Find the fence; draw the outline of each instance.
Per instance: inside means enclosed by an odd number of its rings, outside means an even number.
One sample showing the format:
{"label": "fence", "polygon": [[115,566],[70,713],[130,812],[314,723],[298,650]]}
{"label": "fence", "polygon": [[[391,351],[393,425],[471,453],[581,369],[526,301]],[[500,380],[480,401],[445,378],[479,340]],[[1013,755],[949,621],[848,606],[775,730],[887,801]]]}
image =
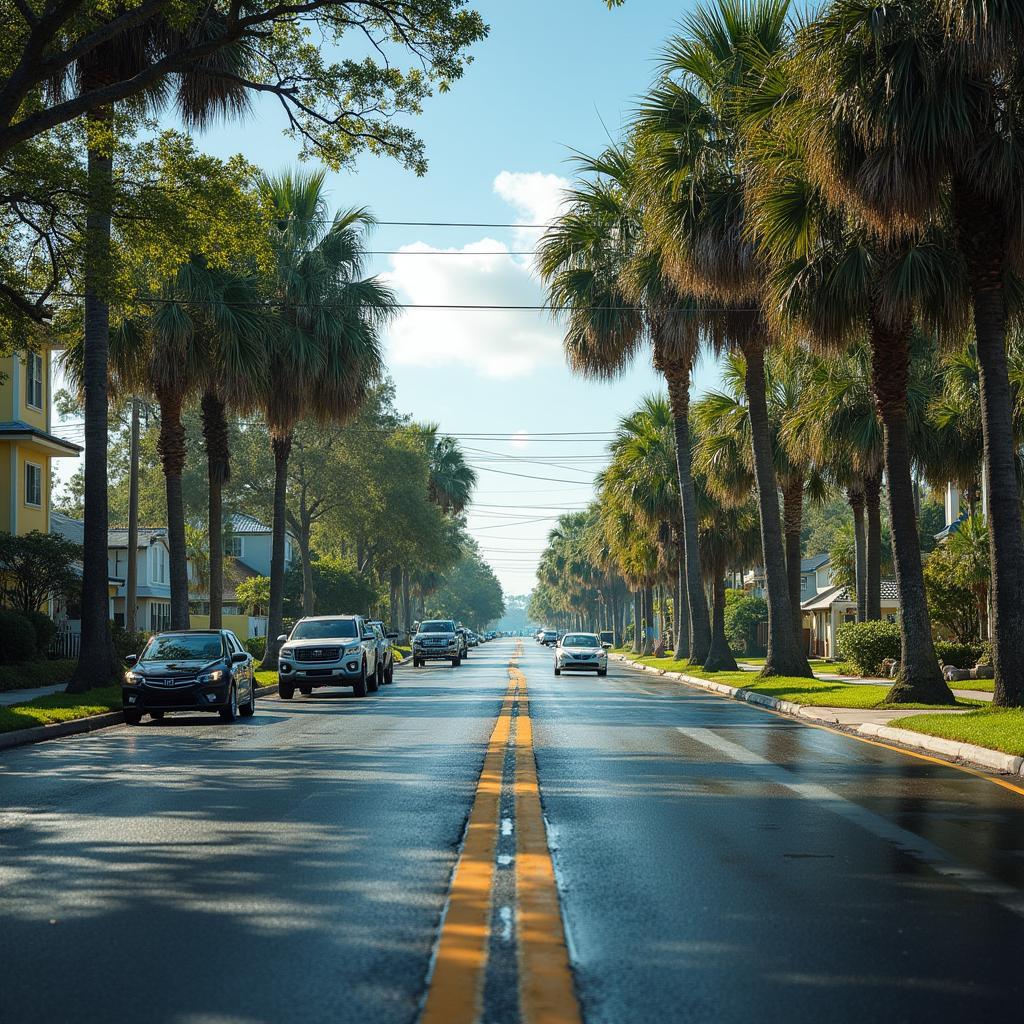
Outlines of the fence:
{"label": "fence", "polygon": [[54,635],[50,643],[49,652],[50,657],[60,659],[73,659],[79,656],[81,644],[81,633],[68,630],[58,630]]}

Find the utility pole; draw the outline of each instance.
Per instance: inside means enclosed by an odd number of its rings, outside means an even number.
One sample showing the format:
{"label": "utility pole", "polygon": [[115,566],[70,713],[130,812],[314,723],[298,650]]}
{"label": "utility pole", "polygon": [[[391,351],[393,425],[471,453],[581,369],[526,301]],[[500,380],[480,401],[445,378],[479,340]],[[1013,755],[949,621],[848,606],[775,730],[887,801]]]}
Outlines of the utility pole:
{"label": "utility pole", "polygon": [[125,611],[125,629],[134,632],[137,628],[137,564],[138,542],[138,498],[139,474],[140,401],[133,396],[131,400],[131,427],[129,461],[129,501],[127,571]]}

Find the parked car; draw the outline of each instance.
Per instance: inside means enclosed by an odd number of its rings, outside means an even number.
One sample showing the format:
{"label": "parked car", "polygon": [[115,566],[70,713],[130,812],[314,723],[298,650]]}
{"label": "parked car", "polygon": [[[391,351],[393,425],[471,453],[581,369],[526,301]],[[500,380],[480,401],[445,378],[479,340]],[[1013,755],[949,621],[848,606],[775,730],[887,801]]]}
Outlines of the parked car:
{"label": "parked car", "polygon": [[606,650],[615,647],[615,636],[614,631],[606,630],[599,633],[599,638],[603,646]]}
{"label": "parked car", "polygon": [[466,659],[469,655],[470,642],[469,644],[469,629],[460,624],[456,626],[456,633],[458,634],[460,642],[460,656]]}
{"label": "parked car", "polygon": [[480,638],[476,633],[472,631],[467,631],[467,639],[470,647],[475,647],[479,646],[480,642]]}
{"label": "parked car", "polygon": [[308,697],[314,688],[329,686],[351,686],[355,696],[360,697],[377,690],[380,679],[377,635],[364,619],[357,615],[307,617],[297,620],[289,636],[279,638],[283,643],[279,655],[278,675],[280,698],[290,701],[296,689]]}
{"label": "parked car", "polygon": [[555,649],[554,660],[554,673],[557,677],[563,671],[596,671],[598,676],[607,676],[608,656],[597,634],[587,633],[566,633],[559,641]]}
{"label": "parked car", "polygon": [[540,639],[540,643],[545,646],[555,646],[558,639],[558,633],[554,630],[543,630]]}
{"label": "parked car", "polygon": [[392,641],[398,638],[397,632],[388,632],[383,622],[379,620],[370,620],[367,624],[372,628],[377,636],[378,660],[378,677],[381,684],[389,684],[393,682],[394,664],[394,654],[392,646]]}
{"label": "parked car", "polygon": [[427,660],[449,660],[454,668],[461,664],[464,641],[453,620],[428,620],[421,623],[417,632],[413,638],[413,664],[416,668],[424,666]]}
{"label": "parked car", "polygon": [[146,712],[155,720],[161,720],[167,711],[217,711],[224,722],[234,721],[238,716],[251,717],[255,712],[256,686],[253,660],[230,630],[189,630],[158,633],[150,639],[140,655],[128,657],[122,692],[125,722],[131,725],[138,724]]}

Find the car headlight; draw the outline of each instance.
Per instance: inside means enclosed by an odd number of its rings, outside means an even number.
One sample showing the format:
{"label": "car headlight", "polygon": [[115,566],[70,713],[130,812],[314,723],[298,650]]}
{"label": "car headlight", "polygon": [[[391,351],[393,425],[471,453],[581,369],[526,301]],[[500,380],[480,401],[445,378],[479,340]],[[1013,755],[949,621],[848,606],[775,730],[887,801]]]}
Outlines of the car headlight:
{"label": "car headlight", "polygon": [[203,684],[209,684],[219,682],[225,677],[226,673],[224,669],[217,669],[210,672],[202,674],[198,677],[198,683]]}
{"label": "car headlight", "polygon": [[124,676],[125,682],[130,685],[137,685],[143,683],[145,678],[142,674],[132,671],[127,671]]}
{"label": "car headlight", "polygon": [[343,648],[343,655],[351,655],[357,653],[361,650],[361,644],[355,643],[356,644],[349,645]]}
{"label": "car headlight", "polygon": [[280,649],[279,653],[279,657],[283,657],[290,658],[294,655],[294,648],[285,646]]}

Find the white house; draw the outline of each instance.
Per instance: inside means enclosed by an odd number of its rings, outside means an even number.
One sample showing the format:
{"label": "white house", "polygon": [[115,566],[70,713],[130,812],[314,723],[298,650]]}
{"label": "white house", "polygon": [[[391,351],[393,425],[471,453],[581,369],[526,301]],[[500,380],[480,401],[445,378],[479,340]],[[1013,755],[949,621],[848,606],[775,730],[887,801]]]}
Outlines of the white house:
{"label": "white house", "polygon": [[[856,621],[857,609],[856,597],[847,586],[830,584],[801,604],[805,636],[808,644],[807,653],[813,658],[837,658],[835,639],[838,627],[846,623]],[[881,580],[881,615],[883,620],[897,621],[899,610],[899,598],[895,580]]]}

